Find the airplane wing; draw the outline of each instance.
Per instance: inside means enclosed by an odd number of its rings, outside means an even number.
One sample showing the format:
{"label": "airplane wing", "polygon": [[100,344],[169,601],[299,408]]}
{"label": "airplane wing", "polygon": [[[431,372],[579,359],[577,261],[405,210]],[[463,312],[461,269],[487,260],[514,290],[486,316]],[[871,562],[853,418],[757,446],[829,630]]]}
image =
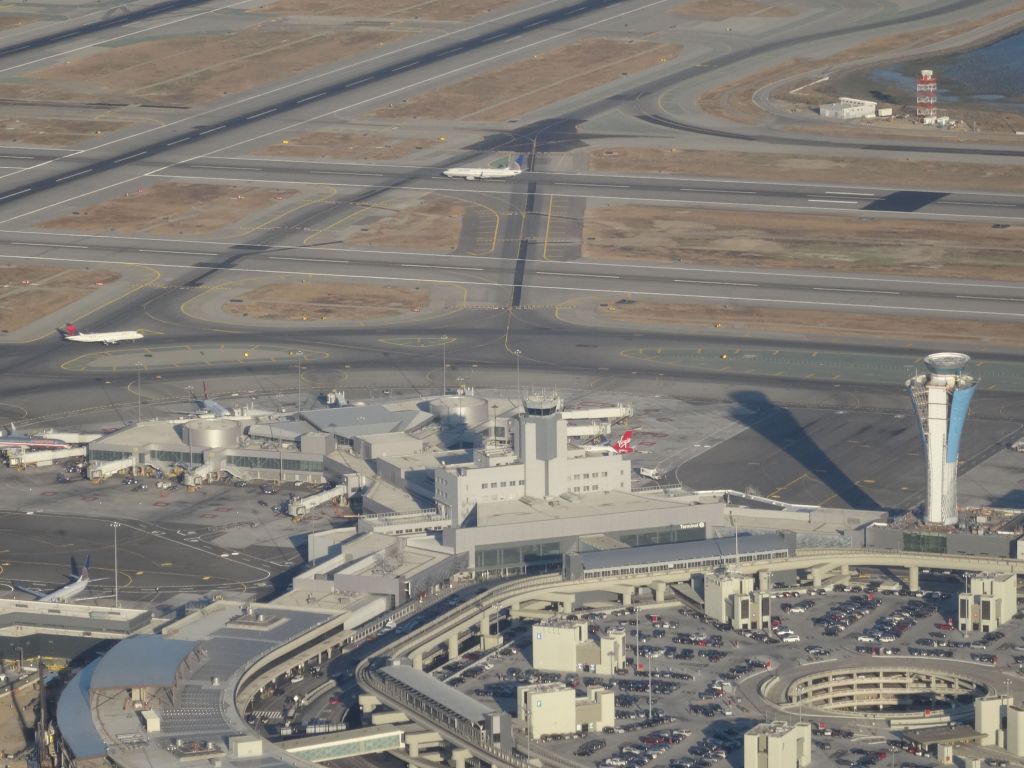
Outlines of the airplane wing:
{"label": "airplane wing", "polygon": [[20,584],[14,583],[13,585],[16,590],[29,594],[39,599],[45,598],[47,595],[47,593],[37,591]]}

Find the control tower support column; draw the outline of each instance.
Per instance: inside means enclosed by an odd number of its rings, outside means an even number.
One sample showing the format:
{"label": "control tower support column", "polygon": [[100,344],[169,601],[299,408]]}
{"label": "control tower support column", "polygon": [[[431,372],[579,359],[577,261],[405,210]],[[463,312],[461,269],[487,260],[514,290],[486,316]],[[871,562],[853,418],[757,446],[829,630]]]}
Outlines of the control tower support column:
{"label": "control tower support column", "polygon": [[960,441],[969,406],[977,384],[977,379],[963,372],[970,361],[969,356],[959,353],[935,353],[924,358],[928,373],[917,375],[905,382],[918,419],[924,444],[927,467],[927,491],[925,520],[930,523],[953,525],[958,521],[956,484]]}

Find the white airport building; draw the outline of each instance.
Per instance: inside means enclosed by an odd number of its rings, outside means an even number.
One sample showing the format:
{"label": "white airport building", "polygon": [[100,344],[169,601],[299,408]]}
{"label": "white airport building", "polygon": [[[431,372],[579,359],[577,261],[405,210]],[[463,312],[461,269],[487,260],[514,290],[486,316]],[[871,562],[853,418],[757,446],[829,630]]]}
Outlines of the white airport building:
{"label": "white airport building", "polygon": [[847,97],[841,97],[837,102],[822,104],[818,108],[820,116],[827,119],[840,120],[845,120],[869,118],[874,118],[877,113],[877,102]]}
{"label": "white airport building", "polygon": [[755,576],[731,572],[726,568],[720,568],[704,576],[704,599],[705,615],[718,622],[728,624],[738,630],[763,629],[771,627],[771,607],[770,592],[755,589]]}
{"label": "white airport building", "polygon": [[564,672],[588,672],[611,676],[616,670],[625,666],[625,632],[614,630],[591,639],[587,622],[555,618],[536,623],[532,629],[532,666],[541,671]]}
{"label": "white airport building", "polygon": [[615,721],[614,692],[601,687],[586,688],[582,696],[577,694],[577,690],[560,683],[540,683],[517,686],[517,718],[527,726],[530,739],[539,739],[547,736],[583,733],[599,733],[606,727],[614,727]]}
{"label": "white airport building", "polygon": [[969,577],[967,591],[958,594],[958,629],[962,632],[991,632],[1012,619],[1017,610],[1017,577],[1012,574],[973,574]]}
{"label": "white airport building", "polygon": [[743,768],[805,768],[811,765],[812,728],[809,722],[803,722],[792,724],[778,721],[758,724],[744,734],[744,747]]}

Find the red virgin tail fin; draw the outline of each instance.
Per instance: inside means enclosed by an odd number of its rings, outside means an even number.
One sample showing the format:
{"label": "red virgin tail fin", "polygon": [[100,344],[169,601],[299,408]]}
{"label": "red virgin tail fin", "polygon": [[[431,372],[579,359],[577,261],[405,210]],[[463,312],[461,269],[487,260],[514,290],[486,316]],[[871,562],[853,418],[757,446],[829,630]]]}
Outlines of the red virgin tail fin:
{"label": "red virgin tail fin", "polygon": [[67,336],[73,336],[78,334],[78,330],[77,326],[71,323],[66,323],[64,333]]}
{"label": "red virgin tail fin", "polygon": [[618,453],[631,453],[635,451],[631,445],[633,430],[626,430],[620,438],[619,440],[612,444],[612,448]]}

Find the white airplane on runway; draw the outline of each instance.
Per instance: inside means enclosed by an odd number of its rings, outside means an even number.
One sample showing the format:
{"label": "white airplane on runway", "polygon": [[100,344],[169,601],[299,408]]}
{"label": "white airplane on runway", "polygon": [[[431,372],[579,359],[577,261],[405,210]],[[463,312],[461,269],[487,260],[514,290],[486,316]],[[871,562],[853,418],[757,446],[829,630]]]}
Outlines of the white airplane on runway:
{"label": "white airplane on runway", "polygon": [[467,180],[482,179],[502,179],[516,177],[522,173],[522,163],[524,159],[524,155],[520,155],[510,160],[506,167],[502,168],[457,167],[446,169],[442,174],[449,178],[463,178]]}
{"label": "white airplane on runway", "polygon": [[118,331],[97,333],[80,331],[75,325],[68,322],[62,332],[65,340],[86,343],[102,343],[107,346],[123,341],[132,341],[144,338],[143,334],[137,331]]}
{"label": "white airplane on runway", "polygon": [[86,590],[90,584],[89,567],[92,555],[86,557],[85,563],[77,577],[67,585],[49,593],[43,593],[15,583],[14,587],[18,590],[34,596],[42,603],[65,603],[70,602],[78,595]]}

